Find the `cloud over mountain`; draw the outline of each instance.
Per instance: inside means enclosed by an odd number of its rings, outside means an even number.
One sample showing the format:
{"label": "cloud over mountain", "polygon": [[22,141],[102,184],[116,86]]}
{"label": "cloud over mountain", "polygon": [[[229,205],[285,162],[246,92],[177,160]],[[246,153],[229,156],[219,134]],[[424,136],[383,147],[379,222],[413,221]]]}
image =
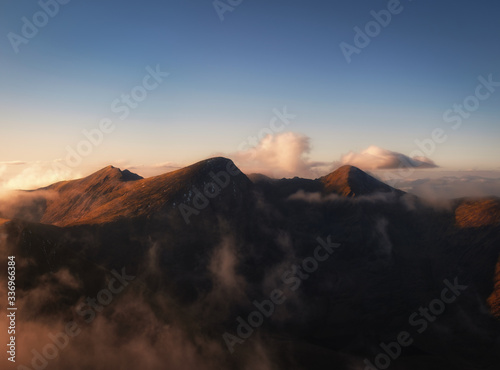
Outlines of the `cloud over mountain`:
{"label": "cloud over mountain", "polygon": [[310,137],[302,134],[290,132],[273,135],[268,135],[261,140],[258,145],[253,148],[235,153],[229,155],[245,173],[262,173],[275,178],[297,176],[311,178],[322,176],[332,169],[337,168],[342,165],[352,165],[365,170],[386,169],[397,169],[402,167],[422,169],[439,167],[431,159],[424,157],[410,157],[403,154],[375,146],[371,146],[359,153],[351,151],[332,163],[311,161],[308,156],[311,151]]}
{"label": "cloud over mountain", "polygon": [[229,155],[244,173],[262,173],[276,178],[283,177],[292,177],[296,176],[307,177],[318,177],[317,168],[326,164],[322,162],[312,162],[308,157],[311,150],[310,138],[302,134],[291,132],[287,132],[278,134],[265,136],[256,147]]}
{"label": "cloud over mountain", "polygon": [[349,164],[365,170],[384,169],[395,169],[403,167],[410,168],[431,168],[438,167],[433,161],[425,157],[417,157],[411,158],[403,154],[385,149],[375,146],[371,146],[359,153],[354,152],[350,152],[342,156],[340,161],[342,165]]}

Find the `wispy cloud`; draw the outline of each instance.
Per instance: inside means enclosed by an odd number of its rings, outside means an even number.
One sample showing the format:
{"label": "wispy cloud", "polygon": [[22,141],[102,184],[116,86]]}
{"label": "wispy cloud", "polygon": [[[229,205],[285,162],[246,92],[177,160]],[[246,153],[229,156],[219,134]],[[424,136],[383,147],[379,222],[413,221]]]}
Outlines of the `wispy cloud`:
{"label": "wispy cloud", "polygon": [[[51,162],[18,162],[0,165],[0,175],[4,175],[0,182],[0,188],[7,189],[17,189],[30,190],[49,185],[56,182],[82,177],[79,172],[59,165],[59,159]],[[13,170],[9,166],[16,166],[17,168]]]}
{"label": "wispy cloud", "polygon": [[398,187],[403,190],[421,197],[433,199],[450,199],[464,197],[478,197],[495,196],[500,197],[500,177],[494,178],[490,178],[471,175],[461,175],[457,172],[456,175],[450,175],[437,178],[427,178],[413,179],[401,182]]}
{"label": "wispy cloud", "polygon": [[0,161],[0,166],[5,165],[23,165],[27,163],[28,162],[18,161]]}

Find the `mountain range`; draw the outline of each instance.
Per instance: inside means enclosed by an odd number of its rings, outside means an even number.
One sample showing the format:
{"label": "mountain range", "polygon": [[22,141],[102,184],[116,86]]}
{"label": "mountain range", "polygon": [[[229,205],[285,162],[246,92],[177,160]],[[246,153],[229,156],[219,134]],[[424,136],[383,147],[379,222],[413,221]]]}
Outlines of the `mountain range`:
{"label": "mountain range", "polygon": [[[19,363],[34,367],[45,360],[49,369],[136,369],[373,369],[499,369],[500,361],[500,198],[466,198],[437,203],[397,190],[353,166],[344,166],[319,179],[273,179],[260,174],[243,174],[229,158],[211,158],[176,171],[148,178],[110,166],[81,179],[61,182],[36,190],[14,192],[0,203],[0,239],[2,256],[16,256],[19,335]],[[76,323],[81,332],[58,350],[58,357],[45,356],[43,350],[53,334],[70,323]],[[112,291],[110,280],[119,273],[131,277],[124,290],[108,299],[103,290]],[[453,300],[445,298],[444,290],[455,295]]]}

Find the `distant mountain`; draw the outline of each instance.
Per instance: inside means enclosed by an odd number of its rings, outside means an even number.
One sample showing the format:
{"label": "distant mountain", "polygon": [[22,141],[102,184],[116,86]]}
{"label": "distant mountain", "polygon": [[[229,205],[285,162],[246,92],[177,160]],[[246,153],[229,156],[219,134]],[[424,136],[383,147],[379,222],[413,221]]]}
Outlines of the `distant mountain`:
{"label": "distant mountain", "polygon": [[352,197],[355,196],[368,195],[380,192],[385,193],[395,193],[401,195],[405,193],[393,188],[367,174],[358,168],[353,166],[345,165],[330,174],[319,179],[324,185],[325,191],[329,193],[335,193],[340,195]]}
{"label": "distant mountain", "polygon": [[[431,203],[388,186],[355,167],[345,166],[320,179],[273,179],[259,174],[245,175],[229,159],[217,157],[163,175],[147,178],[110,166],[82,179],[62,182],[31,192],[20,192],[8,205],[0,206],[0,244],[3,255],[16,255],[19,323],[34,332],[42,346],[48,336],[74,320],[82,331],[50,364],[50,369],[119,368],[125,369],[143,366],[149,369],[366,369],[365,359],[373,362],[384,350],[380,345],[394,343],[403,331],[410,333],[413,342],[391,361],[390,369],[497,369],[499,365],[500,309],[500,199],[457,199],[446,206]],[[135,278],[109,304],[105,303],[118,278],[115,273],[124,271]],[[108,353],[101,359],[78,356],[80,348],[91,348],[94,353]],[[30,358],[33,340],[26,330],[26,352],[23,358]],[[429,320],[417,313],[430,306],[436,313]],[[451,302],[449,284],[460,286]],[[96,296],[100,306],[92,306],[91,298]],[[438,303],[441,298],[453,303]]]}

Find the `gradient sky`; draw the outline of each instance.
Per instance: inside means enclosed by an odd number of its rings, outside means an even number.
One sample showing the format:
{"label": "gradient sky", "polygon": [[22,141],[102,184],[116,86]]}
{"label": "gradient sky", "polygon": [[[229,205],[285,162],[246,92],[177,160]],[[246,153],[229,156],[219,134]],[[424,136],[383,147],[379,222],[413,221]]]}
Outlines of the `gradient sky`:
{"label": "gradient sky", "polygon": [[[10,31],[21,35],[22,17],[30,19],[41,9],[37,2],[3,0],[0,4],[0,133],[0,161],[49,161],[66,156],[66,146],[74,146],[83,139],[82,130],[96,128],[102,118],[109,117],[117,127],[84,161],[84,165],[118,163],[151,164],[165,162],[190,163],[220,152],[233,153],[243,141],[268,126],[274,110],[287,106],[289,112],[298,115],[286,129],[311,137],[311,160],[333,162],[349,151],[361,151],[372,145],[409,155],[416,147],[413,140],[428,138],[436,127],[443,128],[450,137],[429,157],[445,169],[500,169],[500,88],[454,131],[442,117],[444,112],[474,93],[480,74],[500,82],[500,4],[496,1],[400,1],[403,10],[348,64],[339,47],[340,42],[353,43],[355,25],[363,28],[372,18],[369,11],[386,9],[388,1],[245,0],[221,21],[211,1],[193,0],[156,1],[70,1],[32,38],[15,53],[7,36]],[[141,82],[147,66],[157,66],[171,74],[123,122],[110,109],[111,102]]]}

